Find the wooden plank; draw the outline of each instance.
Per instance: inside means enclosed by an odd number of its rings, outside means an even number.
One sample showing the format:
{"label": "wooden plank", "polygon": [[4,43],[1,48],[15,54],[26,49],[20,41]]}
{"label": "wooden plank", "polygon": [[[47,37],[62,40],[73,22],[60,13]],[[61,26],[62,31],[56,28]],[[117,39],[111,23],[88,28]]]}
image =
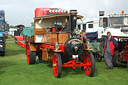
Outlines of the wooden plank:
{"label": "wooden plank", "polygon": [[63,52],[60,50],[54,50],[54,52]]}
{"label": "wooden plank", "polygon": [[54,51],[51,51],[49,55],[50,57],[51,58],[47,61],[52,62],[54,55]]}
{"label": "wooden plank", "polygon": [[55,33],[51,33],[53,34],[44,34],[44,39],[42,41],[46,43],[56,43],[57,41],[57,34]]}
{"label": "wooden plank", "polygon": [[67,41],[69,33],[59,33],[58,36],[58,42],[61,43],[65,43]]}
{"label": "wooden plank", "polygon": [[35,29],[35,35],[42,35],[47,32],[46,31],[45,29],[44,29]]}
{"label": "wooden plank", "polygon": [[43,49],[42,54],[42,58],[43,60],[48,61],[47,54],[47,49]]}
{"label": "wooden plank", "polygon": [[36,45],[32,43],[30,43],[30,50],[32,51],[36,51],[37,49],[36,50]]}

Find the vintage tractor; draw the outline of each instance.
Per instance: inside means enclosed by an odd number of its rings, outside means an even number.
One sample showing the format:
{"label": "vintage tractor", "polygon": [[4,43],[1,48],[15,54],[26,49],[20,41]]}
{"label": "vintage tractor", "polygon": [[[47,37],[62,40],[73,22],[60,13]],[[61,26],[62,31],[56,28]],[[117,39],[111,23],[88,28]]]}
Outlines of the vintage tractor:
{"label": "vintage tractor", "polygon": [[18,43],[21,46],[25,48],[26,48],[27,63],[30,64],[35,64],[36,62],[36,55],[38,55],[40,61],[42,59],[46,61],[52,62],[53,72],[53,73],[56,78],[60,78],[61,76],[62,71],[62,67],[70,67],[74,69],[78,66],[80,66],[84,71],[86,75],[91,77],[94,75],[95,69],[95,60],[93,55],[91,51],[93,49],[89,49],[87,45],[83,43],[83,34],[78,32],[80,31],[76,27],[76,23],[77,19],[79,19],[83,18],[83,16],[77,15],[77,10],[70,10],[69,14],[67,10],[63,10],[60,8],[36,8],[35,12],[34,25],[34,26],[26,28],[23,29],[23,40],[19,40]]}

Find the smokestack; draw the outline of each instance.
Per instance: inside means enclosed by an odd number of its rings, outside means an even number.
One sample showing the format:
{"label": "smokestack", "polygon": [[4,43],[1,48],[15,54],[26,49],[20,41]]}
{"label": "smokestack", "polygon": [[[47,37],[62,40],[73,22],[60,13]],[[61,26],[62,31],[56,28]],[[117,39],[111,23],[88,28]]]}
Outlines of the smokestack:
{"label": "smokestack", "polygon": [[99,11],[99,16],[104,16],[105,12],[103,11]]}
{"label": "smokestack", "polygon": [[71,30],[71,34],[73,34],[73,32],[76,27],[77,14],[77,10],[70,10],[70,24]]}

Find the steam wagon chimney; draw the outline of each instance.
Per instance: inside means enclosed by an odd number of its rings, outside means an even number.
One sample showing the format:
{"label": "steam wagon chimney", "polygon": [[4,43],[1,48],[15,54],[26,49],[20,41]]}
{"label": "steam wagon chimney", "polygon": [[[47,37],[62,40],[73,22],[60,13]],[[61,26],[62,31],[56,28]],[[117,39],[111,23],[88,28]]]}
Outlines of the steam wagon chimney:
{"label": "steam wagon chimney", "polygon": [[71,30],[71,34],[73,34],[73,32],[76,27],[77,21],[76,23],[77,19],[77,10],[70,10],[70,24]]}

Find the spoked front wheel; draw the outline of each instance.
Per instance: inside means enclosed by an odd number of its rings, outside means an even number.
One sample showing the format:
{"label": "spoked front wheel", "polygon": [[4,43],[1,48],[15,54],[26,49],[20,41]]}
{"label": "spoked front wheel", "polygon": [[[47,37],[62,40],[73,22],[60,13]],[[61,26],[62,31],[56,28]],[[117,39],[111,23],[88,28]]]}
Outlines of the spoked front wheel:
{"label": "spoked front wheel", "polygon": [[61,77],[62,67],[62,62],[60,53],[55,53],[53,59],[53,73],[56,78],[60,78]]}
{"label": "spoked front wheel", "polygon": [[88,51],[85,55],[83,63],[87,65],[84,66],[84,71],[86,75],[92,77],[94,75],[95,71],[95,60],[93,55],[92,52]]}

